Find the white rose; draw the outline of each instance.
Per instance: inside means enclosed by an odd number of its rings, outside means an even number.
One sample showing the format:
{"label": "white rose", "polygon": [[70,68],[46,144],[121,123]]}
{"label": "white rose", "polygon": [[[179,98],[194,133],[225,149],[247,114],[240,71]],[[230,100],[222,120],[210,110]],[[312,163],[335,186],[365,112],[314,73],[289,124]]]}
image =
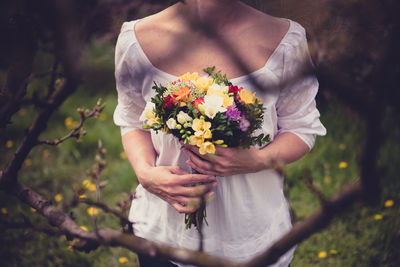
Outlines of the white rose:
{"label": "white rose", "polygon": [[204,110],[205,115],[210,118],[213,119],[218,112],[225,112],[226,110],[227,109],[222,106],[223,104],[224,99],[216,94],[212,94],[214,95],[206,95],[204,98],[204,102],[202,105],[202,107]]}
{"label": "white rose", "polygon": [[176,128],[177,123],[175,119],[174,118],[170,118],[166,123],[168,128],[172,130]]}

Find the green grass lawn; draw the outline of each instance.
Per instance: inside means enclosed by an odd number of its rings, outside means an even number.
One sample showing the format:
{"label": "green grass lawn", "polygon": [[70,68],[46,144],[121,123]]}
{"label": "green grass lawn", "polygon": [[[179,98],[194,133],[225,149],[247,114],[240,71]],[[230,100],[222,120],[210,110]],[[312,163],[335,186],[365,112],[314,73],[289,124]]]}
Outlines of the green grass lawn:
{"label": "green grass lawn", "polygon": [[[113,59],[112,45],[93,44],[87,53],[87,67],[92,70],[85,74],[86,80],[82,87],[64,103],[57,113],[52,117],[47,130],[40,138],[53,140],[66,134],[79,117],[75,110],[79,107],[92,108],[100,97],[107,104],[104,112],[96,119],[90,119],[85,126],[88,132],[80,143],[70,139],[57,147],[41,146],[35,148],[29,156],[20,173],[20,181],[33,188],[61,208],[65,208],[72,201],[75,189],[84,188],[83,181],[88,179],[88,172],[95,163],[98,140],[102,140],[103,145],[107,150],[106,160],[107,166],[101,177],[101,181],[107,181],[108,185],[101,191],[101,200],[115,207],[117,203],[126,200],[137,185],[137,180],[125,156],[121,145],[119,129],[113,124],[112,116],[116,103],[116,95],[112,79]],[[380,203],[371,208],[359,203],[350,208],[340,217],[335,219],[327,229],[313,236],[298,246],[292,266],[399,266],[400,236],[400,183],[398,178],[400,149],[399,139],[400,131],[389,115],[384,126],[392,131],[386,135],[378,161],[381,172],[382,195]],[[318,200],[308,191],[302,180],[302,172],[304,168],[310,168],[314,184],[330,197],[345,184],[353,181],[359,177],[359,159],[363,138],[364,125],[358,117],[342,106],[336,101],[331,99],[329,103],[321,109],[321,118],[329,132],[327,136],[318,138],[313,151],[302,159],[286,167],[286,192],[293,209],[296,220],[304,219],[319,208]],[[69,248],[71,243],[63,236],[48,236],[30,229],[13,229],[0,225],[0,256],[2,260],[2,266],[114,266],[123,265],[136,266],[136,256],[124,248],[100,248],[89,253],[75,252]],[[32,121],[36,112],[34,108],[24,107],[13,117],[12,124],[6,131],[0,130],[0,155],[2,168],[9,161],[16,147],[23,137],[24,130]],[[21,222],[25,216],[38,225],[47,225],[43,218],[13,197],[0,192],[0,221]],[[93,228],[93,221],[86,204],[81,204],[77,207],[66,209],[79,225],[86,227],[90,232]],[[99,227],[119,228],[119,220],[99,211]],[[49,60],[44,54],[36,61],[36,69],[46,69]],[[32,84],[29,89],[30,94],[37,89],[45,86],[46,81],[42,80]],[[86,196],[94,199],[95,193],[87,189]],[[0,81],[4,80],[3,74]]]}

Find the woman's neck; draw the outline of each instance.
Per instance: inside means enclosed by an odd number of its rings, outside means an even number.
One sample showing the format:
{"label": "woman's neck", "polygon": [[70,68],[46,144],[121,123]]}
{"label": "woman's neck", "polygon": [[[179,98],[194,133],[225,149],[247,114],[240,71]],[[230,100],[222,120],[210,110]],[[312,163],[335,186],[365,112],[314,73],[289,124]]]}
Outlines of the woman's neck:
{"label": "woman's neck", "polygon": [[183,18],[196,23],[203,23],[211,26],[215,29],[216,28],[222,28],[233,19],[238,16],[241,4],[239,1],[235,0],[186,0],[182,3],[179,3],[177,7],[177,11]]}

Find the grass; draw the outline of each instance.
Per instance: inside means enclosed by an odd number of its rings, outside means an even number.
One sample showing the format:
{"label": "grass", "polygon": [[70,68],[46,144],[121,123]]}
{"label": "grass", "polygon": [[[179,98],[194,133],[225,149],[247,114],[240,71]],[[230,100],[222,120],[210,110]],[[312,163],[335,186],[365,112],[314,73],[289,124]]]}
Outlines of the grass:
{"label": "grass", "polygon": [[[72,200],[75,189],[83,187],[82,182],[88,178],[88,171],[94,166],[98,140],[101,139],[107,151],[106,159],[107,166],[101,177],[101,181],[107,181],[107,186],[101,191],[101,200],[113,206],[126,199],[137,185],[136,177],[122,151],[119,129],[113,124],[112,116],[116,103],[116,96],[112,79],[113,53],[111,45],[100,45],[93,42],[85,56],[86,64],[91,71],[85,74],[85,82],[81,88],[65,102],[52,118],[46,131],[40,138],[52,140],[68,133],[68,122],[78,121],[79,116],[75,110],[79,107],[92,108],[100,97],[107,105],[99,119],[90,119],[85,126],[87,134],[80,143],[70,139],[57,147],[37,146],[29,156],[20,173],[20,181],[33,188],[62,209]],[[384,138],[384,143],[377,161],[381,170],[382,195],[380,203],[371,207],[357,204],[347,210],[343,216],[336,218],[329,227],[300,244],[297,249],[291,266],[398,266],[400,246],[400,218],[399,214],[400,192],[400,183],[398,178],[400,157],[399,128],[395,123],[395,118],[388,109],[388,115],[383,124],[386,129],[392,129]],[[301,178],[304,167],[310,169],[314,184],[330,197],[345,184],[354,181],[359,175],[359,160],[363,138],[364,126],[361,119],[332,98],[328,105],[321,108],[322,120],[328,130],[328,136],[318,138],[314,150],[302,159],[286,167],[286,178],[285,189],[289,200],[293,208],[296,220],[304,219],[320,207],[317,200],[306,188]],[[13,229],[0,224],[0,254],[3,266],[120,266],[120,257],[126,257],[128,261],[124,265],[137,266],[136,256],[123,248],[100,248],[89,253],[72,251],[68,246],[72,243],[62,236],[50,236],[27,229]],[[37,111],[30,107],[24,107],[13,118],[9,129],[0,131],[0,166],[4,167],[11,157],[16,147],[22,140],[25,128],[32,122]],[[25,216],[38,225],[46,225],[45,219],[13,197],[0,192],[0,206],[5,212],[0,213],[0,221],[20,221]],[[87,227],[89,231],[93,230],[92,218],[87,211],[88,206],[83,204],[67,210],[79,225]],[[119,223],[117,219],[99,212],[99,226],[119,229]],[[36,68],[44,71],[52,60],[48,55],[43,54],[38,56]],[[38,80],[29,87],[29,94],[47,85],[47,80]],[[394,200],[394,206],[385,207],[385,200]],[[57,194],[63,196],[60,202],[54,201]],[[94,199],[94,192],[87,191],[87,196]],[[4,77],[2,73],[0,81],[4,83]]]}

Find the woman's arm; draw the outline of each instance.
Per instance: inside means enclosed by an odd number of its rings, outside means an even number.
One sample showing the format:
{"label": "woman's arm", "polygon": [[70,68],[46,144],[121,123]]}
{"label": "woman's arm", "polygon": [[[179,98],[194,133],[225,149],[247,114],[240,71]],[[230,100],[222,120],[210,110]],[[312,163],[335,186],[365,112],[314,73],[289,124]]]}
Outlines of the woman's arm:
{"label": "woman's arm", "polygon": [[[140,184],[148,191],[156,195],[170,204],[180,213],[189,213],[193,212],[199,208],[200,198],[203,194],[207,198],[212,196],[213,192],[212,190],[217,184],[215,177],[210,175],[196,174],[191,174],[176,166],[155,166],[156,153],[153,146],[149,132],[141,130],[133,130],[126,133],[122,136],[122,141],[124,149],[131,164],[134,169]],[[190,187],[184,185],[199,183],[201,182],[207,183],[207,184]]]}
{"label": "woman's arm", "polygon": [[186,145],[184,151],[189,158],[187,164],[201,173],[218,176],[225,176],[235,174],[257,172],[266,169],[272,168],[278,164],[286,164],[295,161],[305,155],[310,150],[307,144],[295,134],[288,132],[284,132],[276,137],[269,145],[262,149],[258,149],[253,147],[249,149],[237,148],[223,148],[217,147],[215,155],[201,155],[198,148],[196,146]]}

